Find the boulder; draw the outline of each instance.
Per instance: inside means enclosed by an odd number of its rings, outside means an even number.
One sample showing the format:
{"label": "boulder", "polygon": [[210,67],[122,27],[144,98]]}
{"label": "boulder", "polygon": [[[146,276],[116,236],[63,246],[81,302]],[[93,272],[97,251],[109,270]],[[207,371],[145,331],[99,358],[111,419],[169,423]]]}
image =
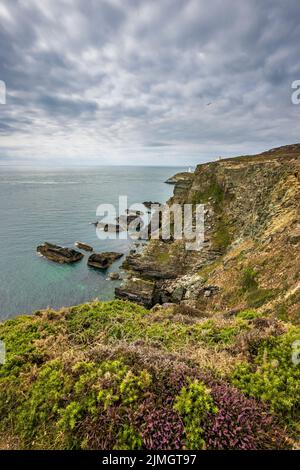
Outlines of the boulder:
{"label": "boulder", "polygon": [[101,253],[94,253],[89,257],[88,262],[88,266],[90,266],[99,269],[104,270],[111,266],[112,263],[123,256],[123,254],[122,253],[112,252],[105,252]]}
{"label": "boulder", "polygon": [[147,201],[143,202],[143,204],[147,209],[151,209],[152,204],[153,205],[159,206],[162,205],[158,202]]}
{"label": "boulder", "polygon": [[109,273],[109,279],[112,280],[119,280],[120,278],[120,273],[116,272],[113,272]]}
{"label": "boulder", "polygon": [[120,299],[132,301],[137,303],[147,308],[151,308],[155,303],[154,299],[155,285],[153,281],[146,280],[138,278],[132,277],[133,278],[128,278],[122,282],[121,286],[115,289],[115,297]]}
{"label": "boulder", "polygon": [[61,264],[67,263],[68,264],[76,262],[81,260],[84,255],[76,250],[60,246],[45,242],[44,244],[37,247],[37,252],[48,259],[52,261],[57,262]]}
{"label": "boulder", "polygon": [[83,250],[86,251],[91,252],[93,251],[93,247],[85,243],[83,243],[79,241],[76,241],[74,245],[78,248]]}

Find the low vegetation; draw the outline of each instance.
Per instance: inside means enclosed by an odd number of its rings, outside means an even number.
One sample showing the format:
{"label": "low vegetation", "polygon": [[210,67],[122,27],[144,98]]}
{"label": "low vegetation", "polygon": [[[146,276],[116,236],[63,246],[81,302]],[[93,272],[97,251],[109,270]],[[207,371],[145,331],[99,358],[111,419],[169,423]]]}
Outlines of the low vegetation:
{"label": "low vegetation", "polygon": [[263,317],[257,310],[247,310],[229,318],[220,314],[210,318],[199,318],[180,306],[150,311],[129,302],[114,301],[110,302],[94,302],[58,311],[47,310],[7,321],[0,325],[0,338],[6,345],[7,356],[5,364],[0,366],[0,431],[4,448],[49,449],[263,449],[296,447],[298,427],[300,388],[300,366],[292,362],[292,344],[300,335],[299,327],[289,327],[279,320]]}

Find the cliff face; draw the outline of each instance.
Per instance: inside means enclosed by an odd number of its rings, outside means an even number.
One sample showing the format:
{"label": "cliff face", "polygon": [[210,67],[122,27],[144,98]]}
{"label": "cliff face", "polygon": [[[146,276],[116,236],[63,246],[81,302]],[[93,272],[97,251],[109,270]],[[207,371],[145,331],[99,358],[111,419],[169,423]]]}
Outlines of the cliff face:
{"label": "cliff face", "polygon": [[[299,245],[300,237],[300,144],[270,150],[260,155],[240,157],[199,165],[192,176],[175,184],[174,195],[168,203],[205,203],[205,247],[199,252],[185,250],[185,241],[164,242],[151,240],[143,254],[129,257],[126,263],[131,277],[120,290],[120,295],[142,303],[148,307],[154,304],[167,302],[186,303],[207,312],[239,310],[249,307],[257,307],[266,310],[270,309],[282,318],[288,318],[296,322],[300,319]],[[136,282],[140,286],[135,289]]]}

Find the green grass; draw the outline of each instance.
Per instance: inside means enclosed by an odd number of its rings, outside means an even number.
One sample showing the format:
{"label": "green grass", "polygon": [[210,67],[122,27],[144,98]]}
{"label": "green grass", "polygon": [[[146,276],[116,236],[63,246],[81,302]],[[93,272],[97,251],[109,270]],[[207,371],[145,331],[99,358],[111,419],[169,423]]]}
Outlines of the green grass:
{"label": "green grass", "polygon": [[165,350],[176,351],[204,342],[209,345],[229,343],[239,331],[239,327],[235,328],[229,327],[220,328],[211,320],[204,322],[197,322],[190,324],[185,324],[172,318],[172,309],[163,312],[151,313],[138,305],[119,301],[103,303],[99,302],[72,309],[67,316],[67,329],[74,342],[88,344],[92,341],[97,341],[99,334],[104,343],[108,344],[123,340],[131,343],[142,339],[146,344],[159,346]]}

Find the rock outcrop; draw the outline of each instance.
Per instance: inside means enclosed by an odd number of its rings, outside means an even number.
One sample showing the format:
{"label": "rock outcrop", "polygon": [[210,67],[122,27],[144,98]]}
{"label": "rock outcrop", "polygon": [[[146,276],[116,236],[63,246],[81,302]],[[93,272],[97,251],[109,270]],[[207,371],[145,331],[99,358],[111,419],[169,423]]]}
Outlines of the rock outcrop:
{"label": "rock outcrop", "polygon": [[158,202],[146,201],[142,203],[144,204],[143,205],[148,209],[152,209],[151,208],[153,205],[158,206],[162,205]]}
{"label": "rock outcrop", "polygon": [[94,253],[89,257],[88,262],[88,266],[102,270],[104,270],[111,266],[112,263],[123,256],[123,254],[122,253],[112,252],[104,252],[102,253]]}
{"label": "rock outcrop", "polygon": [[80,249],[86,251],[91,252],[93,251],[93,247],[85,243],[83,243],[79,241],[78,241],[74,243],[75,246]]}
{"label": "rock outcrop", "polygon": [[[128,278],[119,289],[117,295],[126,298],[136,291],[136,287],[140,281],[147,280],[153,283],[147,293],[145,305],[170,302],[185,303],[205,311],[225,311],[234,308],[249,308],[258,306],[263,310],[270,308],[291,317],[300,319],[299,305],[300,299],[299,269],[300,263],[299,237],[300,189],[300,144],[270,150],[258,155],[237,157],[199,165],[187,180],[177,181],[174,186],[174,194],[167,204],[204,204],[205,212],[205,239],[201,251],[190,251],[185,249],[185,240],[151,240],[142,252],[128,257],[125,261],[124,266],[128,273]],[[195,275],[203,280],[195,283]]]}
{"label": "rock outcrop", "polygon": [[190,183],[193,177],[193,173],[191,172],[181,172],[172,176],[165,181],[166,184],[170,184],[174,185],[178,183],[186,182]]}
{"label": "rock outcrop", "polygon": [[76,262],[81,260],[84,255],[76,250],[60,246],[45,242],[44,244],[37,247],[37,252],[48,259],[55,262],[62,264],[66,263],[68,264]]}
{"label": "rock outcrop", "polygon": [[109,279],[114,281],[115,280],[119,280],[121,276],[120,277],[120,273],[116,272],[111,272],[109,275]]}
{"label": "rock outcrop", "polygon": [[150,308],[154,305],[155,284],[153,281],[134,277],[129,279],[124,279],[122,287],[115,288],[115,296],[120,299],[133,301],[148,308]]}

